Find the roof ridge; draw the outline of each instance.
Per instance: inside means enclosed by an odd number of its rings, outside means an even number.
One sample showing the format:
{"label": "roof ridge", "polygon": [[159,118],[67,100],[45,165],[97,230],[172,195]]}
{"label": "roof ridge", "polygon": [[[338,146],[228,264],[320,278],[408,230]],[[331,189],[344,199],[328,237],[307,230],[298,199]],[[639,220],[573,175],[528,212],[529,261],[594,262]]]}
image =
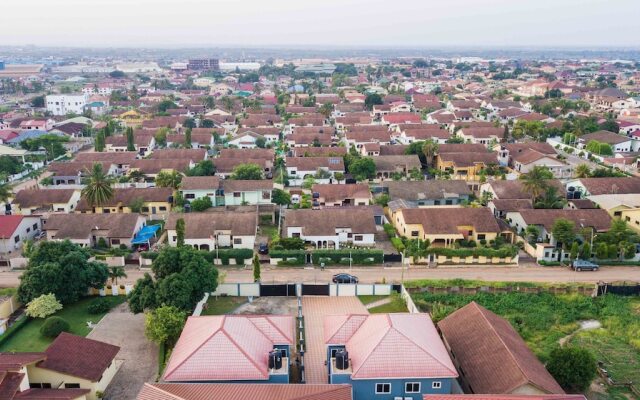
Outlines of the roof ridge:
{"label": "roof ridge", "polygon": [[181,397],[171,393],[159,387],[148,382],[144,382],[144,386],[152,388],[155,391],[159,391],[163,394],[175,399],[176,400],[185,400],[184,397]]}
{"label": "roof ridge", "polygon": [[[268,371],[266,375],[265,375],[258,364],[257,363],[243,348],[243,347],[239,345],[239,343],[235,341],[231,335],[224,329],[222,329],[222,333],[235,345],[237,349],[239,349],[242,354],[252,363],[261,374],[263,376],[268,377]],[[251,324],[259,331],[260,331],[252,322]]]}
{"label": "roof ridge", "polygon": [[[352,372],[352,377],[357,374],[362,367],[371,356],[376,348],[389,333],[391,329],[392,325],[390,323],[387,330],[387,332],[383,335],[382,335],[367,356],[362,362],[359,367]],[[389,318],[387,313],[386,316],[387,322],[389,322]]]}
{"label": "roof ridge", "polygon": [[269,315],[254,315],[247,318],[256,329],[266,338],[273,344],[275,344],[271,338],[267,336],[265,332],[256,325],[253,321],[255,319],[259,318],[263,318],[284,337],[293,340],[293,338],[289,338],[287,334],[286,334],[275,324],[274,324]]}
{"label": "roof ridge", "polygon": [[[531,383],[531,381],[526,374],[522,368],[520,364],[508,345],[505,342],[500,334],[489,320],[486,315],[483,311],[483,309],[487,311],[492,312],[485,308],[473,300],[471,303],[480,314],[482,318],[487,324],[491,330],[495,333],[497,337],[507,351],[510,357],[514,362],[521,374],[525,383]],[[505,320],[509,325],[513,330],[513,328],[509,322]]]}
{"label": "roof ridge", "polygon": [[[166,370],[164,375],[165,377],[169,376],[173,372],[181,366],[201,348],[217,333],[222,330],[227,316],[223,314],[222,321],[218,329],[215,330],[203,340],[201,344],[199,345],[190,353],[177,365],[173,368],[172,372],[167,373]],[[171,360],[171,356],[169,360],[170,361],[166,364],[169,365]],[[172,351],[172,356],[176,353]],[[189,317],[192,318],[194,317]],[[183,330],[184,332],[184,327]]]}

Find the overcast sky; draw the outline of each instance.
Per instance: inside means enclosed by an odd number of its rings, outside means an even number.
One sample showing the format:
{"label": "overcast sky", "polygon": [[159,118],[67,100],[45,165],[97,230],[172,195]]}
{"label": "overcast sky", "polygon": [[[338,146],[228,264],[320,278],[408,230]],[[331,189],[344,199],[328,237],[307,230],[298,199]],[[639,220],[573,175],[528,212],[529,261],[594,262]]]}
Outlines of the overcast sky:
{"label": "overcast sky", "polygon": [[640,47],[639,21],[640,13],[640,0],[286,0],[0,0],[0,45],[58,45],[110,47],[123,46],[173,47],[178,46],[280,46],[284,45],[381,46],[433,47],[438,46],[548,46]]}

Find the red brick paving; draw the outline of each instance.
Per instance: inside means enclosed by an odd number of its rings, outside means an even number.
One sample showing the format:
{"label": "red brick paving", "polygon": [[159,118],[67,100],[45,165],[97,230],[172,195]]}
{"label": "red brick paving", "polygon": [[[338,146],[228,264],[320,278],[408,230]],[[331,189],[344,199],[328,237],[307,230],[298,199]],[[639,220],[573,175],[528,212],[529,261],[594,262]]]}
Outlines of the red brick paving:
{"label": "red brick paving", "polygon": [[323,364],[326,360],[326,347],[324,343],[324,337],[323,320],[325,315],[346,314],[354,313],[367,314],[368,312],[366,308],[357,297],[337,297],[315,296],[304,296],[302,300],[303,312],[305,319],[306,350],[304,359],[305,367],[305,376],[307,384],[324,384],[328,383],[327,367]]}

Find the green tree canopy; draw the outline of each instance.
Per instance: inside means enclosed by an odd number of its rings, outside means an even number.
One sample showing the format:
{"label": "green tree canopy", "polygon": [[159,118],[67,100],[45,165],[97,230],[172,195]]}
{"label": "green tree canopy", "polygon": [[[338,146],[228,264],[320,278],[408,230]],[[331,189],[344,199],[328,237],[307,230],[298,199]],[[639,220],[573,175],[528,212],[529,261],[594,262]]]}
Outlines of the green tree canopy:
{"label": "green tree canopy", "polygon": [[187,313],[173,306],[161,306],[147,314],[145,320],[145,336],[152,341],[159,344],[166,343],[172,344],[176,342],[180,335],[186,321]]}
{"label": "green tree canopy", "polygon": [[374,162],[372,158],[367,157],[363,157],[355,160],[350,163],[349,168],[349,173],[351,173],[356,180],[361,181],[369,179],[375,177],[376,171],[376,167]]}
{"label": "green tree canopy", "polygon": [[86,199],[87,203],[91,206],[101,205],[107,203],[113,196],[113,189],[111,186],[111,181],[103,169],[102,164],[98,163],[94,163],[89,173],[88,180],[85,186],[82,190],[81,194]]}
{"label": "green tree canopy", "polygon": [[562,248],[565,249],[569,248],[576,238],[575,226],[574,222],[563,218],[557,218],[552,227],[552,233],[554,238],[557,242],[562,244]]}
{"label": "green tree canopy", "polygon": [[189,169],[186,173],[187,176],[211,176],[215,174],[216,170],[215,166],[211,160],[202,160],[196,164],[193,168]]}
{"label": "green tree canopy", "polygon": [[233,170],[230,178],[236,180],[259,180],[263,179],[263,172],[262,168],[258,165],[253,163],[238,164]]}
{"label": "green tree canopy", "polygon": [[291,202],[291,195],[287,192],[281,189],[277,188],[273,190],[272,195],[272,201],[274,204],[281,205],[289,205]]}
{"label": "green tree canopy", "polygon": [[571,347],[556,348],[550,354],[550,358],[546,366],[547,369],[565,391],[569,393],[583,393],[590,385],[596,375],[596,361],[593,355],[586,349],[571,346]]}
{"label": "green tree canopy", "polygon": [[162,171],[156,175],[155,182],[156,186],[161,187],[169,187],[174,189],[178,188],[180,184],[182,179],[182,175],[176,171],[166,172],[168,171]]}

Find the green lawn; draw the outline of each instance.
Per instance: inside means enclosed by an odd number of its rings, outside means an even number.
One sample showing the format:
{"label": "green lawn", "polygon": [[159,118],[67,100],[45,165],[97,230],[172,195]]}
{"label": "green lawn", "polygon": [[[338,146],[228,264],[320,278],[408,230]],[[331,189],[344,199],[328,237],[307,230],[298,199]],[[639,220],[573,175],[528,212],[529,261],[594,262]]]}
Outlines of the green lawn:
{"label": "green lawn", "polygon": [[270,239],[277,238],[278,236],[278,229],[277,225],[263,224],[259,225],[261,234],[269,238]]}
{"label": "green lawn", "polygon": [[360,295],[358,297],[362,303],[362,304],[367,305],[377,301],[382,300],[388,297],[390,297],[386,295]]}
{"label": "green lawn", "polygon": [[[105,297],[91,297],[85,298],[77,302],[66,306],[54,315],[64,318],[71,325],[70,333],[82,336],[85,336],[91,331],[87,326],[87,320],[96,323],[106,314],[89,314],[87,308],[91,303],[100,299],[105,299],[110,302],[115,306],[126,301],[126,296],[107,296]],[[0,344],[0,351],[35,352],[44,351],[53,340],[42,336],[39,330],[45,319],[32,319],[10,337],[4,343]]]}
{"label": "green lawn", "polygon": [[223,296],[210,296],[203,310],[201,315],[220,315],[229,313],[247,301],[247,297]]}
{"label": "green lawn", "polygon": [[398,294],[394,294],[390,296],[391,302],[386,304],[371,308],[368,310],[370,314],[381,313],[404,313],[408,312],[407,306],[402,298]]}

